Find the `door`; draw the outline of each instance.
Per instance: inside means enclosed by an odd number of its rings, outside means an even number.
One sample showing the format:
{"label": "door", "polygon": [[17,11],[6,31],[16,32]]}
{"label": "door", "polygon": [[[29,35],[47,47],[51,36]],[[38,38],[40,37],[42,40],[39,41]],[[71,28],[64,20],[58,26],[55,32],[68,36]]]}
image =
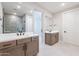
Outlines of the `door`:
{"label": "door", "polygon": [[68,12],[63,13],[63,41],[71,43],[73,42],[74,34],[74,30],[73,32],[74,26],[74,14],[70,11]]}

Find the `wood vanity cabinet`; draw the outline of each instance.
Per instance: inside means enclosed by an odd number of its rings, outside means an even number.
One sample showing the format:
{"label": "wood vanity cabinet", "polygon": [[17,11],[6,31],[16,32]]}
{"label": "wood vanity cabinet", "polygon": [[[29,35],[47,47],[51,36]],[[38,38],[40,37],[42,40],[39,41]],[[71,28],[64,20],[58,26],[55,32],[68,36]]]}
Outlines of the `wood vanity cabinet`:
{"label": "wood vanity cabinet", "polygon": [[49,45],[52,45],[58,42],[59,40],[59,33],[45,33],[45,43]]}
{"label": "wood vanity cabinet", "polygon": [[32,37],[24,38],[20,39],[6,42],[1,42],[0,45],[0,56],[33,56],[37,55],[37,54],[39,51],[39,37],[37,36]]}

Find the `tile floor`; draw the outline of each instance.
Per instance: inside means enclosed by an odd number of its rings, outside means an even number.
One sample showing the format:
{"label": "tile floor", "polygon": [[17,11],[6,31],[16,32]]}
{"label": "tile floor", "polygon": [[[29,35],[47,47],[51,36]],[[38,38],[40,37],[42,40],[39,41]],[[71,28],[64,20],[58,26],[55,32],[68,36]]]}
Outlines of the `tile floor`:
{"label": "tile floor", "polygon": [[63,42],[65,43],[60,42],[59,43],[55,43],[57,44],[50,46],[45,44],[44,43],[42,47],[40,47],[39,52],[37,56],[79,56],[79,46],[74,45],[67,43]]}

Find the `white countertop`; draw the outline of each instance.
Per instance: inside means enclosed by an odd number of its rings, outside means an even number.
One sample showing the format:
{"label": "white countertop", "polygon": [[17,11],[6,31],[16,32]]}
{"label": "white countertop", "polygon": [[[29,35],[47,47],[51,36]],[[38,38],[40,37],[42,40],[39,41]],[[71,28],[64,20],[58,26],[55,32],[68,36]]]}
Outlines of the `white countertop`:
{"label": "white countertop", "polygon": [[44,33],[58,33],[60,31],[50,31],[52,32],[47,31]]}
{"label": "white countertop", "polygon": [[0,42],[4,42],[14,40],[18,40],[22,38],[26,38],[36,36],[40,36],[37,34],[35,34],[31,32],[27,32],[29,33],[25,33],[24,35],[19,36],[18,37],[16,33],[3,34],[0,34]]}

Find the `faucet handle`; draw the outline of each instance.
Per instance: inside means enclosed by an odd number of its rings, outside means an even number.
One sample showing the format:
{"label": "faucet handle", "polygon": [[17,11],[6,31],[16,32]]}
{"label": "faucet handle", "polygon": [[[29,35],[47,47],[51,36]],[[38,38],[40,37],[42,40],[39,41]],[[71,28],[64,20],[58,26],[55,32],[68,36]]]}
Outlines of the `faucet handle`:
{"label": "faucet handle", "polygon": [[19,36],[19,33],[17,33],[17,36]]}

